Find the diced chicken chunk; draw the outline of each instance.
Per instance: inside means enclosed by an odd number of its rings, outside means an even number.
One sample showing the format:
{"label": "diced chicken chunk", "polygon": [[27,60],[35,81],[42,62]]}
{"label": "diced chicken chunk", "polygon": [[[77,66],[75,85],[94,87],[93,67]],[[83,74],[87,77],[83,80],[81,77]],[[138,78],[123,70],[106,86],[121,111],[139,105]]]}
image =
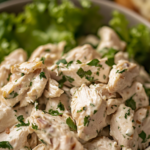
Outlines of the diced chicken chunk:
{"label": "diced chicken chunk", "polygon": [[11,71],[11,73],[21,73],[28,74],[33,72],[38,69],[42,69],[46,67],[45,66],[42,61],[34,61],[30,62],[26,62],[19,64],[15,64],[17,65],[12,66]]}
{"label": "diced chicken chunk", "polygon": [[65,42],[61,42],[57,44],[49,44],[41,46],[40,46],[34,51],[29,59],[29,61],[32,61],[36,58],[40,58],[41,60],[41,58],[46,56],[46,54],[48,58],[49,57],[48,61],[49,60],[46,64],[48,65],[46,66],[51,66],[54,62],[56,60],[60,59],[63,51],[66,44]]}
{"label": "diced chicken chunk", "polygon": [[95,47],[99,44],[99,38],[96,36],[91,34],[89,35],[88,35],[84,37],[84,36],[79,39],[79,44],[81,45],[86,44],[90,44]]}
{"label": "diced chicken chunk", "polygon": [[78,137],[85,141],[87,141],[97,136],[98,132],[103,129],[106,125],[106,101],[103,100],[96,89],[87,87],[84,83],[75,93],[72,98],[71,104],[71,108],[72,116],[76,121],[78,130]]}
{"label": "diced chicken chunk", "polygon": [[113,115],[111,119],[110,130],[110,134],[118,143],[120,147],[132,148],[130,149],[134,150],[137,150],[138,145],[137,141],[138,137],[137,133],[136,126],[134,119],[134,111],[129,107],[127,107],[123,104],[121,104],[118,108],[117,112]]}
{"label": "diced chicken chunk", "polygon": [[142,84],[138,82],[134,82],[131,87],[128,87],[118,93],[122,96],[123,100],[123,101],[127,101],[125,102],[127,106],[129,106],[134,110],[139,108],[144,107],[149,105],[149,100],[146,94]]}
{"label": "diced chicken chunk", "polygon": [[97,84],[93,85],[90,85],[91,88],[95,88],[99,93],[104,100],[107,100],[113,98],[117,98],[117,93],[110,93],[108,89],[108,85],[106,84]]}
{"label": "diced chicken chunk", "polygon": [[128,86],[131,86],[132,83],[134,78],[138,75],[139,71],[139,69],[137,65],[124,60],[120,60],[117,65],[114,65],[113,68],[110,73],[109,76],[108,88],[110,92],[117,92],[122,90]]}
{"label": "diced chicken chunk", "polygon": [[44,96],[47,98],[50,98],[61,97],[59,96],[65,92],[58,87],[59,86],[58,82],[52,79],[49,79],[47,86],[44,92]]}
{"label": "diced chicken chunk", "polygon": [[115,60],[115,64],[116,64],[121,60],[128,60],[128,53],[127,52],[123,52],[121,51],[117,53],[114,58]]}
{"label": "diced chicken chunk", "polygon": [[70,130],[67,124],[66,125],[66,121],[63,117],[57,116],[52,116],[48,114],[45,114],[41,111],[34,111],[30,118],[30,122],[38,127],[38,130],[34,129],[33,129],[43,143],[47,145],[51,150],[72,150],[84,150],[83,146],[78,142],[73,132],[71,131]]}
{"label": "diced chicken chunk", "polygon": [[85,45],[77,47],[72,50],[63,57],[65,58],[67,62],[80,60],[81,62],[85,62],[90,61],[94,59],[100,59],[100,54],[93,49],[91,45],[87,44],[85,44]]}
{"label": "diced chicken chunk", "polygon": [[4,85],[8,83],[6,82],[9,82],[11,74],[10,69],[12,68],[10,67],[16,64],[21,63],[25,61],[26,61],[27,57],[26,52],[21,49],[18,49],[16,50],[8,55],[9,56],[5,57],[4,61],[1,63],[0,68],[0,87],[4,86]]}
{"label": "diced chicken chunk", "polygon": [[117,98],[119,99],[110,99],[106,102],[107,106],[107,115],[113,114],[118,108],[121,103],[123,102],[121,98]]}
{"label": "diced chicken chunk", "polygon": [[66,114],[70,115],[70,100],[67,95],[68,94],[63,93],[65,94],[63,94],[59,97],[55,98],[50,98],[52,99],[48,100],[46,107],[46,112],[49,112],[50,110],[59,111],[57,112],[64,114],[62,115]]}
{"label": "diced chicken chunk", "polygon": [[34,150],[49,150],[47,145],[44,144],[40,144],[33,149]]}
{"label": "diced chicken chunk", "polygon": [[98,32],[99,37],[100,35],[101,40],[99,45],[97,49],[99,50],[105,48],[113,48],[119,50],[124,50],[126,46],[126,43],[125,42],[120,40],[118,36],[115,32],[114,30],[113,30],[109,27],[105,27],[107,26],[100,28]]}
{"label": "diced chicken chunk", "polygon": [[117,142],[109,139],[110,138],[104,137],[101,137],[97,138],[94,140],[85,144],[84,147],[88,149],[86,150],[120,150],[120,148],[117,144]]}
{"label": "diced chicken chunk", "polygon": [[[12,127],[8,130],[10,131],[5,132],[5,131],[1,133],[0,134],[0,141],[8,141],[13,148],[15,150],[19,150],[25,146],[26,146],[27,142],[27,137],[31,132],[29,128],[30,127],[21,127],[19,128],[15,126]],[[5,148],[3,149],[4,148],[0,148],[0,150],[5,150]]]}
{"label": "diced chicken chunk", "polygon": [[148,108],[142,108],[137,111],[136,110],[135,117],[135,121],[137,125],[136,126],[138,133],[139,138],[138,139],[138,147],[139,149],[143,149],[143,150],[148,147],[150,140],[150,125],[149,127],[150,121],[150,107],[146,107]]}
{"label": "diced chicken chunk", "polygon": [[7,128],[11,127],[12,126],[16,123],[18,122],[18,121],[15,115],[16,114],[14,110],[10,107],[5,105],[6,104],[1,103],[0,106],[0,132],[2,132]]}
{"label": "diced chicken chunk", "polygon": [[97,82],[106,83],[108,82],[108,78],[110,70],[110,67],[105,63],[107,59],[103,59],[97,60],[99,59],[93,59],[92,61],[85,63],[79,62],[77,65],[77,62],[72,63],[71,65],[60,63],[59,65],[55,65],[51,67],[51,77],[59,82],[59,84],[64,85],[62,84],[69,86],[74,86],[78,87],[85,83],[85,84],[89,84],[92,82]]}
{"label": "diced chicken chunk", "polygon": [[24,119],[25,119],[30,116],[32,111],[34,107],[34,105],[33,104],[29,104],[28,106],[23,107],[17,106],[13,108],[14,112],[15,112],[15,116],[18,116],[23,115]]}
{"label": "diced chicken chunk", "polygon": [[[33,64],[31,62],[31,69],[28,63],[26,67],[25,63],[18,65],[18,68],[20,68],[20,66],[23,66],[24,70],[27,74],[25,74],[26,75],[20,73],[20,77],[17,80],[10,82],[2,88],[0,90],[2,101],[7,105],[12,107],[13,106],[17,103],[21,101],[21,107],[28,105],[28,103],[34,102],[37,99],[41,96],[43,92],[49,77],[49,73],[48,73],[47,69],[41,69],[41,64],[40,66],[36,66],[34,61]],[[34,72],[32,71],[27,72],[28,68],[30,70],[34,69]],[[35,69],[36,68],[36,71]]]}

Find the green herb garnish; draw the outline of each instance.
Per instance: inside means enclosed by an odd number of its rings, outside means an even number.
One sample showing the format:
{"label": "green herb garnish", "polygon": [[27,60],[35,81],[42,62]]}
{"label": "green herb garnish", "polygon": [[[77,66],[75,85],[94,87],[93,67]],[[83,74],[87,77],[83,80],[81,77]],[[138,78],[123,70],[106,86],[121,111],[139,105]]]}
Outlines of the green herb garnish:
{"label": "green herb garnish", "polygon": [[88,126],[90,121],[89,122],[90,116],[85,116],[84,119],[84,126]]}
{"label": "green herb garnish", "polygon": [[28,120],[28,123],[24,123],[24,120],[23,115],[21,115],[17,117],[17,119],[20,123],[21,124],[17,124],[16,127],[25,126],[29,126],[30,124]]}
{"label": "green herb garnish", "polygon": [[125,114],[125,118],[126,120],[129,115],[130,117],[130,109],[128,109],[127,113]]}
{"label": "green herb garnish", "polygon": [[124,70],[119,71],[121,70],[117,70],[116,73],[120,73],[121,74],[127,70],[128,69],[122,69]]}
{"label": "green herb garnish", "polygon": [[8,76],[7,81],[11,80],[10,79],[10,77],[12,74],[11,72]]}
{"label": "green herb garnish", "polygon": [[130,99],[126,100],[125,105],[132,108],[132,110],[136,110],[136,103],[133,99],[134,94]]}
{"label": "green herb garnish", "polygon": [[75,80],[73,78],[69,76],[65,76],[68,82],[69,81],[71,83]]}
{"label": "green herb garnish", "polygon": [[63,113],[59,113],[58,110],[56,110],[51,109],[49,110],[49,114],[51,114],[53,116],[59,116],[63,115]]}
{"label": "green herb garnish", "polygon": [[78,63],[76,64],[81,64],[83,63],[79,60],[75,61]]}
{"label": "green herb garnish", "polygon": [[36,130],[38,130],[38,126],[36,124],[32,124],[32,128]]}
{"label": "green herb garnish", "polygon": [[57,104],[57,108],[58,108],[62,111],[66,110],[65,109],[64,106],[60,101],[58,105]]}
{"label": "green herb garnish", "polygon": [[14,148],[12,146],[9,142],[10,141],[1,141],[0,144],[0,148],[5,148],[3,149],[8,148],[9,150]]}
{"label": "green herb garnish", "polygon": [[21,76],[24,76],[26,74],[22,73],[21,72]]}
{"label": "green herb garnish", "polygon": [[61,63],[66,64],[67,64],[67,63],[66,59],[62,59],[60,60],[59,60],[55,63],[58,65]]}
{"label": "green herb garnish", "polygon": [[44,78],[47,79],[45,75],[45,72],[41,72],[40,75],[40,79]]}
{"label": "green herb garnish", "polygon": [[45,57],[43,57],[39,60],[42,61],[43,65],[45,62]]}
{"label": "green herb garnish", "polygon": [[101,62],[97,59],[93,59],[93,60],[86,64],[90,66],[100,67],[102,66],[98,63]]}
{"label": "green herb garnish", "polygon": [[76,125],[72,120],[70,117],[68,119],[67,117],[66,123],[72,130],[76,131],[77,130],[77,126]]}
{"label": "green herb garnish", "polygon": [[146,138],[146,134],[143,130],[139,135],[139,137],[143,140],[142,143],[145,143],[147,141]]}

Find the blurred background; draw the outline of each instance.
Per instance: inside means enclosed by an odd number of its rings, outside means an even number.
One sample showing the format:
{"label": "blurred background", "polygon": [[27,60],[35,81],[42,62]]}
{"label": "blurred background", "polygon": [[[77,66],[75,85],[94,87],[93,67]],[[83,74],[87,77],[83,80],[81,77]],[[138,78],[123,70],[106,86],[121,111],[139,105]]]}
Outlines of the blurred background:
{"label": "blurred background", "polygon": [[[145,18],[146,19],[150,21],[150,0],[107,0],[109,1],[113,1],[118,4],[123,6],[134,11]],[[10,1],[11,0],[0,0],[0,4],[2,2]]]}
{"label": "blurred background", "polygon": [[138,13],[148,20],[150,21],[150,0],[113,0],[120,5],[121,5],[134,11]]}

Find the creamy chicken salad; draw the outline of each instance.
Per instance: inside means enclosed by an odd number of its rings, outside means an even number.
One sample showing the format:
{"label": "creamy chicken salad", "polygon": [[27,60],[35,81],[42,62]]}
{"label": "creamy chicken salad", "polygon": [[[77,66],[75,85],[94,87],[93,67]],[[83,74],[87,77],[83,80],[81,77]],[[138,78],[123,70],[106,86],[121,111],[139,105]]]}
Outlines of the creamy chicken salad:
{"label": "creamy chicken salad", "polygon": [[[49,44],[38,47],[27,61],[27,57],[26,52],[22,49],[17,49],[6,57],[0,66],[0,150],[89,150],[143,150],[148,147],[150,140],[150,112],[149,99],[144,88],[150,88],[150,77],[143,67],[128,57],[128,53],[124,51],[126,47],[126,43],[119,38],[115,31],[105,26],[99,29],[98,33],[101,38],[100,40],[93,35],[89,35],[80,41],[81,45],[74,48],[64,55],[62,53],[66,43],[63,41],[58,44]],[[98,43],[97,50],[91,46]]]}

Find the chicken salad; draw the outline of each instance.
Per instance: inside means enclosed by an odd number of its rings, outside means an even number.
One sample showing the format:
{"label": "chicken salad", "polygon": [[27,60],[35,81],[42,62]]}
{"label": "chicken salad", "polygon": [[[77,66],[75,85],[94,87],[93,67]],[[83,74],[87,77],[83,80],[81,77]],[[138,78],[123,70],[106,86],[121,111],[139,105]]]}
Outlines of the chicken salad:
{"label": "chicken salad", "polygon": [[123,42],[114,31],[109,27],[104,27],[99,29],[102,38],[99,40],[97,49],[93,48],[90,44],[85,44],[77,46],[64,55],[61,55],[66,43],[63,41],[58,44],[50,44],[39,46],[32,54],[28,61],[24,50],[17,49],[4,59],[0,67],[3,76],[0,79],[0,150],[8,149],[19,150],[81,150],[143,150],[148,147],[150,140],[150,132],[149,128],[150,118],[150,113],[149,98],[144,87],[149,87],[150,78],[146,71],[136,62],[128,58],[128,53],[124,51],[127,43]]}

